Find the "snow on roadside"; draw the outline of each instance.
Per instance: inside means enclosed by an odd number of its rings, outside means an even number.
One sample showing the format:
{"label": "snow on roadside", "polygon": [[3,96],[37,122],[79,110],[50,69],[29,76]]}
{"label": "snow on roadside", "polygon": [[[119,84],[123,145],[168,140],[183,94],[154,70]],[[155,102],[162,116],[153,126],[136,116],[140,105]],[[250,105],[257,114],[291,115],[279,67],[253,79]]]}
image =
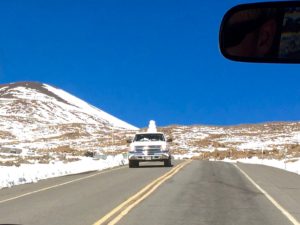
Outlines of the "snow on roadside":
{"label": "snow on roadside", "polygon": [[36,182],[40,180],[72,174],[76,174],[91,171],[100,171],[108,168],[112,168],[118,166],[128,164],[127,156],[121,154],[114,156],[109,156],[105,159],[100,159],[96,160],[92,158],[84,157],[79,161],[67,163],[59,162],[55,162],[51,164],[22,164],[18,167],[14,166],[10,167],[0,166],[0,189],[7,187],[11,187],[16,185],[28,183],[32,183]]}
{"label": "snow on roadside", "polygon": [[[56,177],[73,174],[75,174],[92,171],[100,171],[106,169],[111,168],[122,165],[128,164],[127,156],[121,154],[114,156],[109,156],[105,159],[100,158],[96,160],[95,158],[84,157],[79,161],[67,163],[64,163],[60,161],[49,164],[22,164],[18,167],[14,166],[10,167],[0,166],[0,189],[7,187],[11,187],[17,185],[28,183],[34,183],[40,180]],[[289,171],[300,175],[300,159],[296,161],[288,162],[283,161],[285,160],[265,159],[260,159],[256,157],[249,158],[235,160],[227,159],[221,161],[232,163],[236,163],[238,162],[252,164],[258,164],[270,166],[281,169]],[[199,153],[191,153],[193,152],[181,155],[173,155],[174,160],[190,159],[195,156],[199,156]]]}

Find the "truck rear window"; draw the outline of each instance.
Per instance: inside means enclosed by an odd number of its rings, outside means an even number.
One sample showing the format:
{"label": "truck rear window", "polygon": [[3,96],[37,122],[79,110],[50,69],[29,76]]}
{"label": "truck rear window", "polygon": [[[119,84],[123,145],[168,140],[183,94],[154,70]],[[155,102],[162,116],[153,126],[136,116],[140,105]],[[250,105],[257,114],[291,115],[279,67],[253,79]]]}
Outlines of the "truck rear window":
{"label": "truck rear window", "polygon": [[134,139],[134,141],[165,141],[164,135],[162,134],[137,134]]}

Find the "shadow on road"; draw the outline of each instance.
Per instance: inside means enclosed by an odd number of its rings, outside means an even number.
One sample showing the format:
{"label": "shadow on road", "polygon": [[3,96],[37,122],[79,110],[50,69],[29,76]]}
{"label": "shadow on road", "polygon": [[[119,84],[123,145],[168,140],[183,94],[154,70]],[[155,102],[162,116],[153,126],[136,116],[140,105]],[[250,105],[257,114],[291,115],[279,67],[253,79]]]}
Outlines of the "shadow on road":
{"label": "shadow on road", "polygon": [[[138,165],[140,166],[136,168],[157,168],[166,167],[163,165]],[[170,166],[169,167],[169,168],[174,166],[172,165]]]}
{"label": "shadow on road", "polygon": [[0,224],[1,225],[23,225],[21,224]]}

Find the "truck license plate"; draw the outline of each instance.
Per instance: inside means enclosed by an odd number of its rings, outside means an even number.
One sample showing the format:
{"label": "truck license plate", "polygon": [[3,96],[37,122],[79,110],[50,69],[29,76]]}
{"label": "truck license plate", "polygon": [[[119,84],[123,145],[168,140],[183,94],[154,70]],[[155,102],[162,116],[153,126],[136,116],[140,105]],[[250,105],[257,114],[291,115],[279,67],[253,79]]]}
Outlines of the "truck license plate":
{"label": "truck license plate", "polygon": [[151,156],[146,156],[146,160],[151,160]]}

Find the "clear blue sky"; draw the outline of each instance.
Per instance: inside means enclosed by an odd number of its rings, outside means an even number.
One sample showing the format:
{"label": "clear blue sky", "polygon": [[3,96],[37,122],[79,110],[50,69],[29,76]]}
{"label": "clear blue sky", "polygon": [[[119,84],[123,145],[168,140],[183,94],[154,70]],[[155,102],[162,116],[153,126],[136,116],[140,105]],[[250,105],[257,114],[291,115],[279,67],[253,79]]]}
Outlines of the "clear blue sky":
{"label": "clear blue sky", "polygon": [[192,1],[188,0],[175,1],[153,0],[125,0],[50,0],[46,1],[2,0],[0,4],[0,83],[22,81],[38,81],[59,87],[67,91],[105,111],[138,127],[145,127],[150,119],[156,120],[158,125],[181,124],[200,124],[225,125],[271,121],[291,121],[300,119],[300,65],[256,64],[231,62],[221,56],[218,47],[218,34],[220,21],[224,12],[239,1],[227,0]]}

